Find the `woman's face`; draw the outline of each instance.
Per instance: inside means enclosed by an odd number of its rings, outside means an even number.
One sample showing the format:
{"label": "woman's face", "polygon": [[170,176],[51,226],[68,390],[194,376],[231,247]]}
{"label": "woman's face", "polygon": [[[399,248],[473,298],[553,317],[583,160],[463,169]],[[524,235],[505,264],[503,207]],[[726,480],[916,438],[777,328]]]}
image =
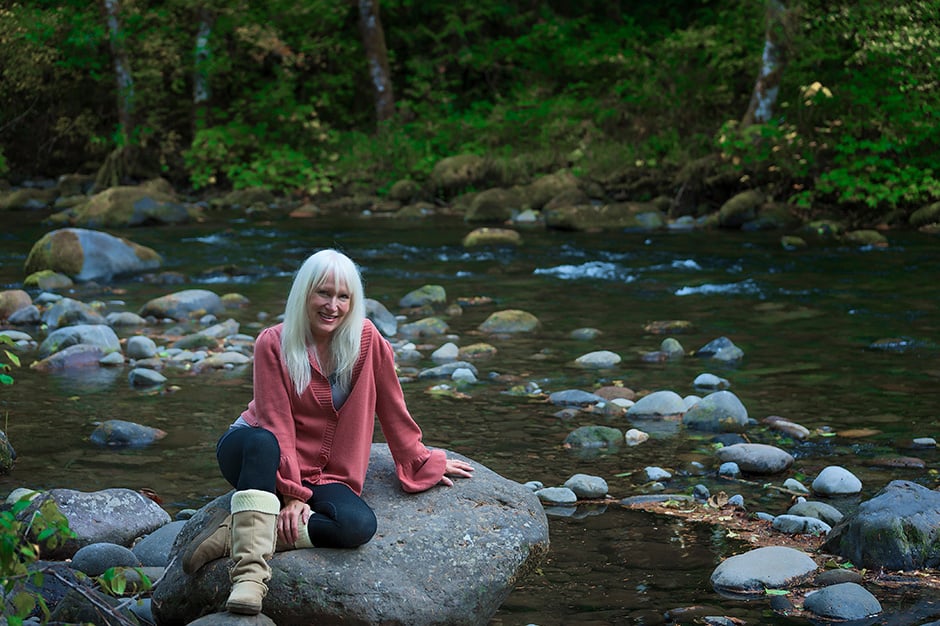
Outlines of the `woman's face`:
{"label": "woman's face", "polygon": [[327,275],[322,284],[311,291],[307,300],[307,312],[313,335],[315,339],[328,339],[333,332],[338,328],[349,309],[351,296],[345,283],[337,283],[332,275]]}

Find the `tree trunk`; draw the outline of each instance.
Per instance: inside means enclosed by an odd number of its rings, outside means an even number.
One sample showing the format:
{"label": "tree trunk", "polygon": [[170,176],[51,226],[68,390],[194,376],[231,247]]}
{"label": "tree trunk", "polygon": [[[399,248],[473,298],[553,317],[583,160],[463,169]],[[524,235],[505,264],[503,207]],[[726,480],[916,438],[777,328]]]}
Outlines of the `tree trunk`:
{"label": "tree trunk", "polygon": [[379,14],[379,0],[358,0],[360,34],[362,39],[366,54],[374,97],[377,121],[381,122],[390,118],[394,112],[394,99],[384,33]]}
{"label": "tree trunk", "polygon": [[103,0],[103,9],[109,35],[110,49],[114,66],[117,89],[118,137],[118,145],[113,149],[97,172],[94,189],[98,191],[138,179],[152,177],[155,173],[143,165],[144,160],[141,148],[133,135],[135,127],[135,108],[134,85],[125,43],[125,34],[122,29],[119,17],[121,9],[119,0]]}
{"label": "tree trunk", "polygon": [[194,51],[193,94],[193,128],[194,132],[204,127],[208,120],[208,106],[211,96],[211,90],[208,67],[211,54],[209,42],[214,23],[214,14],[203,6],[199,12],[199,24],[196,36]]}
{"label": "tree trunk", "polygon": [[134,85],[126,50],[124,43],[124,38],[119,19],[120,6],[118,0],[102,0],[109,34],[110,48],[114,66],[117,88],[119,132],[124,146],[129,145],[130,135],[133,128],[134,100]]}
{"label": "tree trunk", "polygon": [[787,31],[790,13],[781,0],[767,0],[766,23],[766,32],[760,72],[754,88],[748,108],[742,120],[742,127],[764,123],[771,119],[778,97],[780,79],[787,59],[788,45]]}

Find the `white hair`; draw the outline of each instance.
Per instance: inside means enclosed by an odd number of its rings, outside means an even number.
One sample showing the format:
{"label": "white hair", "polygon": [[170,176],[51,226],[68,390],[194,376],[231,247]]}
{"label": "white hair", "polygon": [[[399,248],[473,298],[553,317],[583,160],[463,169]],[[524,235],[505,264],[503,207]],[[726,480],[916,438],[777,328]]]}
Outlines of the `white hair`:
{"label": "white hair", "polygon": [[362,327],[365,317],[364,289],[359,269],[351,259],[341,252],[331,249],[324,249],[313,254],[307,258],[295,275],[286,303],[281,341],[282,351],[289,375],[299,396],[311,382],[310,349],[316,350],[307,304],[309,295],[321,287],[331,276],[336,290],[344,285],[350,296],[349,309],[339,325],[331,335],[329,348],[330,362],[321,364],[327,373],[332,370],[338,384],[345,390],[350,389],[353,369],[360,352]]}

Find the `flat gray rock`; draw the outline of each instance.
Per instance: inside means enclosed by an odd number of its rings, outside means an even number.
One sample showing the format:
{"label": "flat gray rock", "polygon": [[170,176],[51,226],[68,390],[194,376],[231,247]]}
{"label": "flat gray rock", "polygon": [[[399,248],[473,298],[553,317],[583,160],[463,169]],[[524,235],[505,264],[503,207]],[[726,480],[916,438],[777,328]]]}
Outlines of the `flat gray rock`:
{"label": "flat gray rock", "polygon": [[777,546],[759,548],[728,558],[715,568],[709,580],[716,590],[736,594],[751,594],[764,593],[766,588],[783,589],[794,585],[817,570],[817,566],[813,559],[803,552],[792,548]]}

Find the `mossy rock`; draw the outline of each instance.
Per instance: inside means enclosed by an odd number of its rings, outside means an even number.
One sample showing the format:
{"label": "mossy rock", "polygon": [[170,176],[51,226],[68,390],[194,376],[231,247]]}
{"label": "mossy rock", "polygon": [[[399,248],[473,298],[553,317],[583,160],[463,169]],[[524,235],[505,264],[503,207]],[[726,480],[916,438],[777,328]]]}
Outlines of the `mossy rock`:
{"label": "mossy rock", "polygon": [[484,246],[510,246],[515,247],[521,245],[522,241],[521,236],[517,231],[509,229],[484,227],[473,230],[464,237],[462,244],[465,248]]}
{"label": "mossy rock", "polygon": [[191,213],[172,196],[160,191],[151,191],[144,187],[120,186],[107,189],[93,196],[85,203],[73,208],[72,224],[93,228],[102,228],[128,226],[138,226],[148,224],[177,224],[186,223],[191,220]]}
{"label": "mossy rock", "polygon": [[886,237],[876,230],[856,230],[845,233],[844,238],[845,240],[854,244],[865,246],[888,247],[888,241]]}
{"label": "mossy rock", "polygon": [[479,185],[486,178],[486,163],[483,157],[473,154],[464,154],[449,157],[442,159],[435,164],[430,177],[432,186],[436,189],[448,194],[466,190]]}
{"label": "mossy rock", "polygon": [[55,291],[61,289],[66,289],[74,285],[72,279],[65,275],[51,270],[42,270],[29,274],[24,280],[24,286],[35,288],[46,291]]}
{"label": "mossy rock", "polygon": [[940,223],[940,202],[935,202],[917,210],[910,215],[909,222],[912,227],[922,227],[931,224]]}
{"label": "mossy rock", "polygon": [[0,210],[20,211],[33,210],[39,210],[49,208],[55,201],[58,194],[55,189],[23,188],[0,194]]}
{"label": "mossy rock", "polygon": [[660,213],[652,203],[623,202],[604,205],[581,205],[543,210],[546,227],[562,230],[587,231],[604,230],[655,230],[666,224],[665,216]]}
{"label": "mossy rock", "polygon": [[492,188],[484,191],[475,196],[465,216],[466,221],[478,223],[502,223],[512,218],[513,214],[522,208],[522,196],[517,189]]}
{"label": "mossy rock", "polygon": [[540,323],[537,317],[530,313],[522,310],[512,309],[492,313],[479,327],[480,331],[488,333],[520,333],[531,332],[539,328]]}
{"label": "mossy rock", "polygon": [[724,228],[739,228],[746,223],[755,219],[761,206],[765,200],[763,194],[756,190],[749,190],[737,194],[724,203],[719,210],[719,225]]}

